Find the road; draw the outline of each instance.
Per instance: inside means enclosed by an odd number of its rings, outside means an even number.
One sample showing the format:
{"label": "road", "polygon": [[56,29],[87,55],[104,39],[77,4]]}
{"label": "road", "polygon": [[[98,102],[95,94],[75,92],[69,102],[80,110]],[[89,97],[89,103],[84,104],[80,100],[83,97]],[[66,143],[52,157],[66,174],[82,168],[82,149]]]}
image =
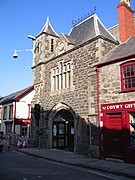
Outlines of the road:
{"label": "road", "polygon": [[115,177],[95,172],[90,170],[72,166],[67,165],[46,160],[45,159],[41,159],[31,156],[21,153],[15,150],[9,150],[5,149],[0,155],[0,180],[90,180],[97,179],[95,180],[118,179]]}

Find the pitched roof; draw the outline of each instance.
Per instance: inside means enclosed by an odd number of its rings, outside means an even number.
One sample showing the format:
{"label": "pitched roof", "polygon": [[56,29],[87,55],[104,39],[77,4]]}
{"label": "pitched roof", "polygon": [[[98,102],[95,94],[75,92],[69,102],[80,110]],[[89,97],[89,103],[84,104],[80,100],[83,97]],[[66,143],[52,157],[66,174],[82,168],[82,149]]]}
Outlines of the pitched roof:
{"label": "pitched roof", "polygon": [[71,37],[71,38],[76,40],[75,43],[76,47],[77,46],[86,42],[96,37],[100,36],[108,39],[109,40],[113,41],[114,43],[118,43],[117,39],[107,30],[100,20],[96,14],[94,14],[90,16],[74,26],[69,33],[69,37]]}
{"label": "pitched roof", "polygon": [[29,86],[31,87],[28,87],[24,89],[13,93],[3,97],[0,99],[0,105],[11,102],[13,102],[20,99],[22,97],[33,90],[34,88],[34,86]]}
{"label": "pitched roof", "polygon": [[125,42],[116,47],[109,52],[106,56],[102,58],[101,63],[97,64],[99,65],[106,62],[115,61],[119,59],[122,59],[126,57],[132,56],[134,55],[135,57],[135,37],[132,37],[130,38]]}
{"label": "pitched roof", "polygon": [[36,37],[37,37],[43,33],[44,33],[54,36],[58,36],[59,38],[59,36],[54,30],[49,20],[49,18],[48,16],[45,24],[40,32]]}

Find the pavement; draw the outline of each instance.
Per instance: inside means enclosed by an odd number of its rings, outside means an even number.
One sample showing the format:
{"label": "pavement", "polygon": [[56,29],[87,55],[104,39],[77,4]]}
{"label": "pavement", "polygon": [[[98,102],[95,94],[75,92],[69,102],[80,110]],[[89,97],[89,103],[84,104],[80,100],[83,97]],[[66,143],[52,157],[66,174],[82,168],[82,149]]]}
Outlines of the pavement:
{"label": "pavement", "polygon": [[23,149],[18,149],[19,152],[24,153],[40,158],[42,158],[53,161],[70,165],[81,167],[93,170],[101,171],[107,173],[113,173],[113,174],[122,176],[130,178],[135,179],[135,164],[124,163],[120,161],[112,159],[102,160],[91,158],[81,155],[79,155],[73,152],[66,151],[55,149],[48,149],[30,148],[21,148]]}

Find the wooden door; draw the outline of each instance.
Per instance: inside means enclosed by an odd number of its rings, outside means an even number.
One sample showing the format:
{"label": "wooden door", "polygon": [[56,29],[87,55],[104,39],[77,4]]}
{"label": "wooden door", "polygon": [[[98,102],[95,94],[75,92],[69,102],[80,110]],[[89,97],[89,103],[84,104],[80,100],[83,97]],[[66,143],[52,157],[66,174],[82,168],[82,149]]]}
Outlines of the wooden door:
{"label": "wooden door", "polygon": [[122,117],[121,113],[116,113],[118,114],[114,113],[116,114],[107,114],[106,118],[104,119],[103,136],[103,142],[104,146],[105,156],[116,157],[121,158],[123,155],[123,139],[122,122]]}
{"label": "wooden door", "polygon": [[58,148],[62,149],[60,148],[65,148],[67,145],[67,131],[66,122],[54,122],[53,125],[53,148]]}

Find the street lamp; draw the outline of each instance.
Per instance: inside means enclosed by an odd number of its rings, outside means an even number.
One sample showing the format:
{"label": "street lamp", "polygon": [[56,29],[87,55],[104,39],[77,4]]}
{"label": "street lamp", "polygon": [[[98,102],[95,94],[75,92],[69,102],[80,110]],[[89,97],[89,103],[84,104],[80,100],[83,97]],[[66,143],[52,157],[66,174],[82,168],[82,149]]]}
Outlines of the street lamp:
{"label": "street lamp", "polygon": [[34,41],[36,38],[34,36],[30,35],[28,35],[28,38]]}
{"label": "street lamp", "polygon": [[33,52],[33,49],[24,49],[22,50],[15,50],[13,54],[13,58],[16,58],[14,59],[18,58],[18,56],[17,52]]}
{"label": "street lamp", "polygon": [[[33,49],[23,49],[21,50],[15,50],[13,54],[13,58],[16,58],[14,59],[18,58],[18,56],[17,52],[33,52]],[[28,35],[28,38],[34,41],[35,41],[36,38],[33,36],[32,35]]]}

